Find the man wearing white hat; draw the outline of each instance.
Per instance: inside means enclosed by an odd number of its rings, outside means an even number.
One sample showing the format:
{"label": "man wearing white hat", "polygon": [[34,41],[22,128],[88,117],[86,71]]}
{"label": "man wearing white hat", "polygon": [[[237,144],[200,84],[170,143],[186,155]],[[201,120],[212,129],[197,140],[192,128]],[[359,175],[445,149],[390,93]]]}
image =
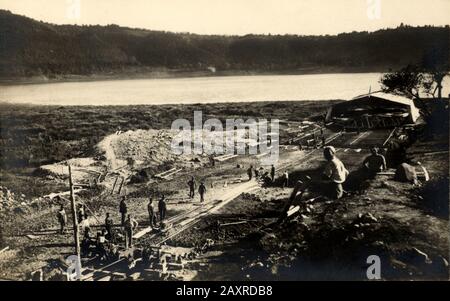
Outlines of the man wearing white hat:
{"label": "man wearing white hat", "polygon": [[333,146],[326,146],[324,149],[324,157],[328,162],[324,170],[324,177],[329,181],[328,185],[329,187],[328,192],[328,196],[334,199],[340,199],[343,195],[344,192],[342,184],[344,183],[349,173],[340,159],[335,156],[336,151]]}

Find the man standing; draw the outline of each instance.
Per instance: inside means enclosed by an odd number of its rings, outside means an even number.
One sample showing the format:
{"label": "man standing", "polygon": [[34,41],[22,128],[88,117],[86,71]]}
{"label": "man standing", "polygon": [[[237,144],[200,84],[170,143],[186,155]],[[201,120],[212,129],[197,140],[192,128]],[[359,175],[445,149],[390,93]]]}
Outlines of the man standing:
{"label": "man standing", "polygon": [[121,224],[122,226],[126,223],[125,222],[127,211],[127,206],[125,200],[125,196],[123,196],[120,203],[119,207],[119,211],[121,214]]}
{"label": "man standing", "polygon": [[252,180],[253,172],[253,167],[251,164],[249,168],[247,171],[248,177],[249,177],[249,181]]}
{"label": "man standing", "polygon": [[199,187],[200,201],[200,202],[204,202],[204,195],[206,192],[206,187],[204,183],[204,181],[202,181]]}
{"label": "man standing", "polygon": [[379,154],[379,149],[376,147],[371,148],[371,150],[372,154],[365,159],[363,163],[363,166],[367,172],[369,176],[369,177],[373,177],[379,172],[386,170],[387,168],[385,157],[383,155]]}
{"label": "man standing", "polygon": [[324,157],[328,162],[324,170],[324,177],[328,182],[328,196],[333,199],[340,199],[343,195],[344,192],[342,184],[344,183],[349,173],[340,159],[335,156],[336,151],[333,146],[326,146],[324,149]]}
{"label": "man standing", "polygon": [[165,197],[163,194],[160,200],[159,199],[158,207],[160,218],[160,223],[162,223],[165,218],[166,214],[166,206]]}
{"label": "man standing", "polygon": [[127,249],[130,247],[132,247],[132,243],[133,235],[134,232],[138,226],[138,222],[134,219],[132,218],[131,214],[129,214],[124,226],[125,232],[125,248]]}
{"label": "man standing", "polygon": [[110,213],[106,213],[105,224],[106,234],[106,238],[111,241],[113,240],[112,228],[113,226],[113,221],[110,217]]}
{"label": "man standing", "polygon": [[78,207],[77,211],[78,221],[79,225],[84,219],[85,215],[84,211],[84,207],[80,204],[76,207]]}
{"label": "man standing", "polygon": [[196,183],[194,178],[193,175],[189,181],[188,180],[188,185],[190,190],[189,192],[189,196],[191,199],[194,198],[195,193]]}
{"label": "man standing", "polygon": [[65,233],[65,227],[67,223],[67,217],[66,213],[64,209],[64,207],[61,203],[60,209],[57,214],[58,220],[60,224],[60,233],[63,234]]}
{"label": "man standing", "polygon": [[283,175],[283,182],[282,186],[283,188],[288,187],[289,183],[289,175],[287,171],[285,171]]}
{"label": "man standing", "polygon": [[272,183],[275,181],[275,172],[276,172],[274,164],[272,164],[271,168],[271,172],[270,172]]}
{"label": "man standing", "polygon": [[149,223],[150,227],[154,228],[156,225],[156,216],[154,208],[153,203],[152,197],[151,196],[149,202],[147,206],[149,218]]}

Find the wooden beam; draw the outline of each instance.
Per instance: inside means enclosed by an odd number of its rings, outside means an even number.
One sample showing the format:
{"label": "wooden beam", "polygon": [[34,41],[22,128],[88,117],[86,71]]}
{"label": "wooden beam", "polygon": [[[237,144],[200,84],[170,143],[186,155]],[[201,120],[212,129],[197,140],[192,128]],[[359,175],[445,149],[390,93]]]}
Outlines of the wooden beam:
{"label": "wooden beam", "polygon": [[79,272],[80,270],[81,272],[81,256],[80,245],[78,221],[77,219],[76,208],[75,198],[73,184],[72,174],[70,165],[68,165],[69,174],[70,196],[72,213],[72,217],[74,230],[75,250],[78,261]]}
{"label": "wooden beam", "polygon": [[119,175],[118,174],[113,185],[111,192],[111,194],[113,194],[118,180],[119,179]]}

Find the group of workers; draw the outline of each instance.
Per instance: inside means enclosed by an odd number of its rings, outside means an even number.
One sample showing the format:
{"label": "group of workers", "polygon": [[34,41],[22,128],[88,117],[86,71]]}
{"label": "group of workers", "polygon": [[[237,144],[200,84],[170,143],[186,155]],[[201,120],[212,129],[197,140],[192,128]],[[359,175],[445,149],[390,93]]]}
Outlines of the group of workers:
{"label": "group of workers", "polygon": [[[343,185],[347,180],[349,173],[344,164],[336,155],[336,149],[332,146],[325,146],[323,149],[323,155],[327,162],[323,171],[323,177],[326,196],[332,199],[339,199],[343,197],[345,192]],[[138,226],[138,222],[128,212],[128,207],[124,195],[119,203],[119,212],[121,216],[121,226],[124,232],[126,248],[132,247],[134,233]],[[103,230],[97,234],[95,242],[100,258],[107,257],[106,247],[109,242],[116,242],[116,238],[113,229],[114,223],[109,213],[106,213]],[[368,178],[373,178],[378,172],[386,170],[386,158],[380,153],[378,148],[374,147],[371,150],[371,155],[366,158],[363,163],[363,169]],[[84,231],[84,236],[82,246],[88,249],[92,242],[90,235],[90,228],[87,222],[87,207],[84,205],[79,205],[77,211],[77,219],[79,223]],[[250,166],[247,171],[249,179],[261,177],[274,184],[276,171],[274,164],[272,165],[269,172],[265,172],[262,167],[258,170]],[[158,215],[151,196],[147,205],[147,207],[150,228],[157,228]],[[165,220],[167,208],[165,196],[163,194],[158,201],[158,210],[160,226],[163,226],[163,221]],[[57,216],[60,226],[60,233],[64,235],[67,222],[67,215],[62,204],[57,214]],[[193,199],[195,196],[196,185],[195,178],[191,177],[187,183],[189,188],[189,198]],[[198,190],[200,197],[200,202],[204,202],[204,197],[206,193],[206,187],[204,181],[201,181]],[[289,187],[289,174],[284,170],[282,178],[282,188]]]}
{"label": "group of workers", "polygon": [[[195,193],[196,185],[195,178],[192,176],[190,180],[187,183],[187,184],[189,188],[189,198],[192,199],[195,197]],[[200,196],[200,202],[204,202],[205,199],[204,199],[207,189],[206,191],[206,186],[204,181],[201,181],[199,186],[198,188],[198,192]]]}
{"label": "group of workers", "polygon": [[[325,167],[323,174],[327,189],[326,190],[326,195],[333,199],[339,199],[343,197],[344,193],[343,185],[348,178],[349,172],[341,160],[336,155],[336,149],[332,146],[325,146],[323,152],[324,156],[328,163]],[[365,176],[366,179],[373,178],[377,173],[387,169],[386,159],[379,151],[378,147],[373,147],[371,150],[371,154],[364,160],[362,165]]]}

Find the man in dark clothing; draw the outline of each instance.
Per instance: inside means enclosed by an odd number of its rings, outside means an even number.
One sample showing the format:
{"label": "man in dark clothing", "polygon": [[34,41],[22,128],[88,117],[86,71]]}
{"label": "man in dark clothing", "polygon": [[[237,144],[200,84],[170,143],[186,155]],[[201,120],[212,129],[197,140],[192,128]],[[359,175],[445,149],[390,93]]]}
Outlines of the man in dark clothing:
{"label": "man in dark clothing", "polygon": [[249,181],[252,180],[253,172],[253,166],[251,165],[247,171],[248,177],[249,177]]}
{"label": "man in dark clothing", "polygon": [[376,147],[371,148],[371,150],[372,154],[365,159],[363,163],[363,166],[366,170],[369,176],[372,177],[376,175],[379,172],[386,170],[387,168],[385,157],[379,153],[379,149]]}
{"label": "man in dark clothing", "polygon": [[166,212],[166,208],[165,197],[163,194],[158,204],[158,208],[160,217],[160,222],[163,222],[164,218],[165,220]]}
{"label": "man in dark clothing", "polygon": [[149,218],[149,224],[153,229],[156,225],[156,216],[152,198],[151,197],[147,206]]}
{"label": "man in dark clothing", "polygon": [[125,248],[127,248],[132,247],[132,243],[133,235],[134,231],[136,230],[138,226],[138,222],[134,219],[132,218],[131,214],[129,214],[127,220],[126,220],[124,225],[125,233]]}
{"label": "man in dark clothing", "polygon": [[271,172],[270,172],[272,183],[275,181],[275,167],[272,163],[271,170]]}
{"label": "man in dark clothing", "polygon": [[67,223],[67,217],[63,204],[62,206],[61,204],[60,209],[57,214],[58,220],[60,224],[60,233],[63,234],[65,233],[65,227]]}
{"label": "man in dark clothing", "polygon": [[119,211],[121,214],[121,221],[122,227],[125,223],[125,222],[127,211],[127,206],[125,202],[125,197],[122,197],[122,199],[119,206]]}
{"label": "man in dark clothing", "polygon": [[111,241],[113,240],[113,229],[112,231],[113,224],[113,220],[111,218],[109,213],[106,213],[105,224],[106,234],[106,238]]}
{"label": "man in dark clothing", "polygon": [[78,204],[77,214],[78,218],[78,222],[79,224],[83,221],[85,216],[84,211],[84,207],[80,204],[79,206]]}
{"label": "man in dark clothing", "polygon": [[206,192],[206,187],[203,181],[202,181],[199,187],[200,201],[200,202],[204,202],[204,195]]}
{"label": "man in dark clothing", "polygon": [[189,192],[189,196],[191,199],[194,198],[196,185],[194,177],[192,176],[190,180],[188,181],[188,185],[190,190]]}

